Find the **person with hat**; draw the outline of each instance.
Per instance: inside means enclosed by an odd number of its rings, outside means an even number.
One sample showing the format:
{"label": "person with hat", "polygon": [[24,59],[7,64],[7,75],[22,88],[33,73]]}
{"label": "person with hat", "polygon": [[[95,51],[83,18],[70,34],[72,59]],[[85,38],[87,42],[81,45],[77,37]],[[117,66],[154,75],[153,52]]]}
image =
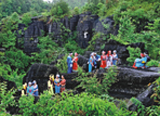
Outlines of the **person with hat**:
{"label": "person with hat", "polygon": [[33,95],[34,88],[33,87],[31,82],[28,83],[27,91],[27,95]]}
{"label": "person with hat", "polygon": [[100,68],[104,68],[103,69],[107,66],[106,59],[107,58],[105,54],[105,51],[102,51],[101,59],[101,63]]}
{"label": "person with hat", "polygon": [[33,96],[34,96],[38,97],[39,93],[38,92],[38,86],[35,80],[33,82],[33,88],[34,88],[33,92]]}
{"label": "person with hat", "polygon": [[68,75],[70,73],[72,73],[72,57],[71,57],[73,53],[70,53],[68,57],[67,58],[68,72],[67,70]]}
{"label": "person with hat", "polygon": [[112,60],[113,65],[116,65],[118,60],[118,55],[116,54],[116,50],[114,50],[113,53],[112,58],[113,56],[113,62]]}
{"label": "person with hat", "polygon": [[53,89],[54,76],[52,73],[49,77],[48,84],[47,82],[49,93],[53,95],[54,94]]}
{"label": "person with hat", "polygon": [[93,52],[90,56],[89,60],[88,71],[88,72],[92,72],[92,67],[94,67],[94,55]]}
{"label": "person with hat", "polygon": [[78,70],[78,62],[77,64],[78,60],[78,53],[75,53],[75,55],[72,62],[73,62],[73,68],[72,66],[73,72],[77,72]]}
{"label": "person with hat", "polygon": [[145,68],[145,63],[147,62],[147,58],[145,54],[142,53],[140,54],[141,58],[142,59],[138,58],[136,59],[132,67],[136,69],[137,68]]}
{"label": "person with hat", "polygon": [[61,75],[57,74],[55,79],[54,80],[55,89],[55,93],[60,93],[60,80],[61,82],[60,76]]}

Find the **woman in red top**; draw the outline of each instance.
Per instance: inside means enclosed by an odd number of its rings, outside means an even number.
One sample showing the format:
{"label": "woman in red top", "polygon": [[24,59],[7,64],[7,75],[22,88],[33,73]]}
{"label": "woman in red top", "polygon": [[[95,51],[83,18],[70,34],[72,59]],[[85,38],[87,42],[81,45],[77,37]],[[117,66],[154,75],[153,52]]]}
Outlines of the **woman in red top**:
{"label": "woman in red top", "polygon": [[101,60],[101,64],[100,68],[105,68],[106,66],[106,58],[105,51],[102,51]]}
{"label": "woman in red top", "polygon": [[78,70],[78,63],[77,65],[78,59],[78,55],[79,54],[75,53],[75,57],[73,59],[73,68],[72,66],[73,72],[77,72]]}
{"label": "woman in red top", "polygon": [[65,91],[66,80],[62,74],[61,78],[61,82],[60,83],[61,87],[60,91],[62,92]]}

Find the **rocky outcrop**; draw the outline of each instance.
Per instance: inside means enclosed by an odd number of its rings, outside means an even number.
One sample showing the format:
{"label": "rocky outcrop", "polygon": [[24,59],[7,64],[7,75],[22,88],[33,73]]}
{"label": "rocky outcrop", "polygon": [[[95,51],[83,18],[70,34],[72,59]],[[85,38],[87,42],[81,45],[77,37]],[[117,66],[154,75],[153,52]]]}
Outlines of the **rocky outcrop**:
{"label": "rocky outcrop", "polygon": [[136,96],[141,93],[147,89],[147,85],[150,83],[151,83],[157,79],[160,75],[158,72],[154,72],[147,70],[148,71],[144,70],[140,70],[127,67],[119,67],[118,70],[119,72],[117,76],[118,81],[114,84],[112,86],[109,91],[110,91],[110,94],[117,97],[126,97],[130,98],[131,97]]}
{"label": "rocky outcrop", "polygon": [[[50,22],[48,17],[47,21],[45,22],[39,20],[42,16],[37,17],[33,17],[31,22],[27,28],[27,26],[23,24],[19,24],[18,26],[17,35],[16,47],[25,50],[23,51],[29,55],[30,55],[30,53],[39,51],[38,47],[37,49],[38,37],[40,36],[49,34],[52,39],[61,46],[64,44],[64,39],[68,38],[73,35],[74,32],[77,31],[77,40],[76,40],[78,44],[81,48],[85,48],[88,46],[88,42],[92,39],[93,34],[99,32],[106,34],[104,35],[106,36],[111,33],[115,35],[119,34],[118,33],[118,28],[119,30],[118,24],[115,28],[113,18],[112,16],[106,18],[102,20],[97,16],[99,15],[93,15],[89,12],[84,13],[79,15],[72,15],[74,16],[70,18],[66,17],[63,18],[58,21]],[[99,46],[102,46],[98,44],[101,44],[99,39],[97,39],[98,41],[96,42],[97,46],[96,46],[95,50],[100,50]],[[103,25],[108,25],[108,28],[107,28]],[[44,32],[42,35],[42,31]]]}
{"label": "rocky outcrop", "polygon": [[88,12],[84,14],[81,14],[79,19],[77,27],[78,35],[78,40],[77,40],[80,47],[82,48],[86,48],[88,45],[88,43],[91,39],[93,35],[93,30],[94,26],[98,19],[98,16],[97,15],[93,15],[89,12]]}

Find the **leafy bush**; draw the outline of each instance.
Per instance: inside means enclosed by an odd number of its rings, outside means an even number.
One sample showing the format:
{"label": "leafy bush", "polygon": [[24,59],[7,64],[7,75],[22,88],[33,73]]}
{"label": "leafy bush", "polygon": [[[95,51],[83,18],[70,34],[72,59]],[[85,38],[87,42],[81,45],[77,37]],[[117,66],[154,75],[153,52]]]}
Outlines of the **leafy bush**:
{"label": "leafy bush", "polygon": [[54,42],[53,42],[49,36],[45,36],[47,37],[40,37],[39,40],[38,48],[40,48],[40,53],[32,53],[33,57],[32,55],[33,62],[38,62],[46,64],[49,64],[53,61],[61,54],[65,52],[63,48],[58,47],[58,45]]}
{"label": "leafy bush", "polygon": [[146,63],[148,64],[145,65],[150,66],[154,66],[158,67],[160,63],[159,62],[155,60],[152,60]]}
{"label": "leafy bush", "polygon": [[67,64],[67,60],[68,54],[64,54],[66,55],[61,59],[58,59],[58,61],[56,65],[56,66],[59,70],[61,73],[67,73],[68,68]]}
{"label": "leafy bush", "polygon": [[6,108],[9,106],[13,106],[15,103],[14,99],[13,94],[15,94],[15,91],[13,90],[7,91],[6,85],[5,81],[4,83],[0,83],[0,115],[4,114],[5,111],[6,113]]}
{"label": "leafy bush", "polygon": [[65,14],[68,14],[69,12],[69,10],[68,5],[65,1],[61,0],[59,1],[55,4],[53,6],[50,12],[51,12],[51,15],[61,16]]}
{"label": "leafy bush", "polygon": [[129,46],[127,49],[128,50],[130,55],[127,59],[127,61],[128,61],[130,66],[132,66],[134,63],[135,59],[140,57],[141,50],[138,48],[133,48]]}
{"label": "leafy bush", "polygon": [[90,93],[97,94],[103,94],[107,93],[111,85],[116,82],[116,79],[117,71],[116,67],[110,67],[107,72],[106,75],[105,73],[103,78],[97,78],[97,75],[95,74],[92,76],[88,73],[85,72],[85,73],[81,70],[80,72],[79,70],[79,75],[75,80],[81,83],[75,88],[79,88],[82,87],[80,88],[85,89],[85,91]]}
{"label": "leafy bush", "polygon": [[25,96],[20,98],[19,103],[21,111],[22,114],[27,116],[36,115],[59,115],[63,116],[68,115],[72,116],[79,115],[83,116],[84,115],[96,115],[111,116],[115,115],[117,116],[119,115],[126,116],[130,115],[135,116],[135,113],[132,113],[126,110],[118,109],[114,103],[107,100],[103,100],[99,98],[95,95],[87,93],[83,93],[75,95],[63,93],[61,97],[59,96],[55,96],[54,98],[46,91],[45,93],[41,95],[39,101],[35,104],[33,104],[34,99],[32,96],[26,97]]}
{"label": "leafy bush", "polygon": [[145,112],[145,107],[139,100],[135,98],[131,98],[131,101],[137,106],[137,110],[138,116],[144,116],[146,111]]}

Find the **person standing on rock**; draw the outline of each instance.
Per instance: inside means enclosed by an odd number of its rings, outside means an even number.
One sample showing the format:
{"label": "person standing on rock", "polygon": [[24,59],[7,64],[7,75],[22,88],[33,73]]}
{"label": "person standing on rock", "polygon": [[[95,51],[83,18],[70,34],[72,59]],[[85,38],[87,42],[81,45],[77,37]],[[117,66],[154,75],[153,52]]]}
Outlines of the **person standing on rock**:
{"label": "person standing on rock", "polygon": [[61,92],[65,91],[66,81],[66,80],[62,74],[61,79],[61,83],[60,81],[61,87],[60,92]]}
{"label": "person standing on rock", "polygon": [[27,95],[33,95],[34,88],[33,87],[31,82],[28,83],[27,91]]}
{"label": "person standing on rock", "polygon": [[72,62],[73,62],[73,68],[72,66],[73,72],[78,72],[78,62],[77,64],[78,60],[78,53],[75,53],[75,54],[74,58]]}
{"label": "person standing on rock", "polygon": [[94,55],[93,52],[90,56],[89,60],[88,71],[88,72],[92,72],[92,67],[94,67]]}
{"label": "person standing on rock", "polygon": [[71,57],[73,53],[70,53],[68,57],[67,58],[68,72],[67,70],[68,75],[70,73],[72,73],[72,57]]}
{"label": "person standing on rock", "polygon": [[38,97],[39,93],[38,92],[38,86],[35,80],[33,82],[33,89],[34,87],[33,96],[34,96]]}
{"label": "person standing on rock", "polygon": [[60,93],[60,83],[61,79],[59,77],[61,76],[58,74],[57,73],[56,78],[54,81],[55,89],[55,93]]}
{"label": "person standing on rock", "polygon": [[113,55],[113,62],[112,60],[113,64],[113,65],[117,65],[118,57],[117,53],[116,55],[116,50],[114,50],[113,53],[112,57]]}
{"label": "person standing on rock", "polygon": [[49,93],[53,95],[54,94],[53,89],[54,76],[54,75],[51,74],[49,77],[48,84],[47,82],[48,86]]}
{"label": "person standing on rock", "polygon": [[107,58],[106,56],[107,65],[106,68],[110,68],[108,67],[112,66],[112,57],[111,50],[109,50],[107,56],[106,54]]}
{"label": "person standing on rock", "polygon": [[101,63],[100,68],[104,69],[107,65],[106,64],[106,58],[107,58],[105,54],[105,51],[102,51],[101,59]]}

